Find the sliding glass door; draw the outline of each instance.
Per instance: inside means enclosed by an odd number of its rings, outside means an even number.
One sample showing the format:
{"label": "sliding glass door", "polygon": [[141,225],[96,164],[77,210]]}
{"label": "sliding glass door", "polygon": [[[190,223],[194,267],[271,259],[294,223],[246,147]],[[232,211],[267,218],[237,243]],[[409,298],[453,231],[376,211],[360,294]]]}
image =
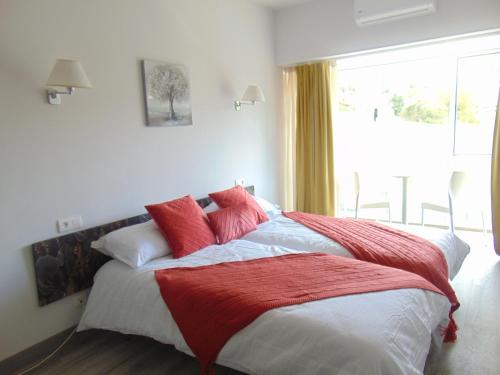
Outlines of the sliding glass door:
{"label": "sliding glass door", "polygon": [[[475,201],[470,194],[480,194],[488,200],[489,168],[496,101],[500,84],[500,53],[492,51],[468,56],[450,55],[429,57],[413,53],[411,59],[393,52],[388,63],[383,58],[368,59],[366,64],[359,58],[339,64],[335,90],[336,98],[334,124],[336,175],[339,188],[338,207],[340,216],[356,216],[356,206],[360,217],[405,222],[447,226],[450,215],[445,211],[449,207],[448,188],[453,172],[464,172],[460,189],[462,195],[467,191],[468,197],[456,195],[456,203]],[[455,210],[456,226],[481,229],[491,225],[483,206],[488,206],[489,202],[478,203],[476,198],[476,206]],[[390,201],[390,216],[383,204],[376,203]],[[436,209],[421,209],[428,203]]]}

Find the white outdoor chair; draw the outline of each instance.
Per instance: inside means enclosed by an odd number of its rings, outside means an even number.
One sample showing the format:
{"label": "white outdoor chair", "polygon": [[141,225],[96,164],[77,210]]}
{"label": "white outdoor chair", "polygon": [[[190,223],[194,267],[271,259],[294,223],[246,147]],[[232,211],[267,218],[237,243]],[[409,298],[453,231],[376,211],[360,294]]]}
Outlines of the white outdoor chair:
{"label": "white outdoor chair", "polygon": [[361,187],[361,178],[359,172],[354,172],[355,207],[355,218],[358,218],[360,210],[365,209],[385,209],[387,212],[387,218],[390,223],[391,221],[391,208],[389,196],[388,184],[385,177],[372,177],[371,180],[363,178],[363,187]]}
{"label": "white outdoor chair", "polygon": [[[457,206],[459,206],[466,211],[479,211],[482,221],[482,228],[484,233],[486,231],[485,222],[485,214],[484,205],[479,202],[482,198],[477,196],[482,193],[474,190],[474,185],[471,174],[461,171],[454,171],[449,179],[448,192],[448,204],[444,205],[423,201],[421,205],[421,224],[424,225],[424,215],[426,210],[430,210],[449,214],[449,226],[451,231],[454,232],[455,228],[454,217],[454,212]],[[477,198],[472,201],[471,197]]]}

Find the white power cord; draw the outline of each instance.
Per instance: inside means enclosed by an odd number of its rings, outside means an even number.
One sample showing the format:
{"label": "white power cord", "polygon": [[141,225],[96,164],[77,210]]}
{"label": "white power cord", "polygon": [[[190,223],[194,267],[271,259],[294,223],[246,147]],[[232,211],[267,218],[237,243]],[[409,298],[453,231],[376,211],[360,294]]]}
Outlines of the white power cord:
{"label": "white power cord", "polygon": [[76,332],[77,328],[75,328],[61,344],[51,353],[43,359],[34,365],[29,368],[22,371],[16,374],[17,375],[22,375],[26,374],[31,371],[40,366],[51,358],[69,341],[73,336]]}

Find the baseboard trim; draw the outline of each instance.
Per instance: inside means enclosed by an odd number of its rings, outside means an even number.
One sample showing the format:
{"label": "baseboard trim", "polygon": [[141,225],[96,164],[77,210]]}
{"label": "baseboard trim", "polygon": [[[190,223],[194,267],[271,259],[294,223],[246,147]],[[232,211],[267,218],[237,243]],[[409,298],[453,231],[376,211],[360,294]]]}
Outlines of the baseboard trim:
{"label": "baseboard trim", "polygon": [[58,347],[70,333],[74,330],[76,326],[73,326],[30,347],[0,362],[0,374],[15,374],[33,365],[43,359]]}

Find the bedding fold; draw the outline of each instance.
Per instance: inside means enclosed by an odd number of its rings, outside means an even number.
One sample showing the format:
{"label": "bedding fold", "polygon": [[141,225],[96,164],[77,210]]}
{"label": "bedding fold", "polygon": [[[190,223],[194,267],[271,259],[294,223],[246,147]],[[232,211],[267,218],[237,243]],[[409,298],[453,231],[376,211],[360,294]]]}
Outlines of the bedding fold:
{"label": "bedding fold", "polygon": [[162,297],[173,317],[186,342],[201,364],[201,374],[208,374],[220,351],[231,337],[251,323],[266,311],[280,307],[301,304],[312,301],[341,296],[398,289],[416,288],[443,294],[437,287],[417,274],[375,264],[321,253],[300,253],[274,257],[222,263],[204,266],[173,268],[155,271],[155,277]]}
{"label": "bedding fold", "polygon": [[448,277],[448,267],[444,254],[435,244],[421,237],[374,222],[347,218],[337,218],[294,211],[295,212],[283,212],[283,215],[325,236],[338,243],[349,251],[356,259],[403,270],[419,275],[431,283],[447,296],[451,304],[449,316],[450,320],[448,327],[443,333],[444,342],[455,342],[457,326],[452,316],[453,312],[457,310],[460,305]]}

